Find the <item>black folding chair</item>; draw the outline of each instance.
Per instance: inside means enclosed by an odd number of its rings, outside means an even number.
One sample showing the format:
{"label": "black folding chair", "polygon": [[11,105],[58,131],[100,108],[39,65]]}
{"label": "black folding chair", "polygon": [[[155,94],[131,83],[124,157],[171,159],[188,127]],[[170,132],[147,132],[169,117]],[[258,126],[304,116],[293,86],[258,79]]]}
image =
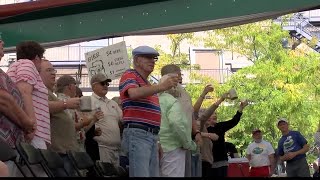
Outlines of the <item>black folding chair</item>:
{"label": "black folding chair", "polygon": [[20,158],[26,165],[31,173],[34,177],[37,177],[34,171],[32,170],[31,165],[35,165],[40,164],[43,169],[48,176],[50,177],[50,171],[46,166],[44,163],[44,161],[39,151],[39,149],[37,149],[30,144],[22,142],[21,143],[17,143],[16,146],[17,152],[19,153],[20,157]]}
{"label": "black folding chair", "polygon": [[123,167],[119,166],[115,166],[111,163],[98,161],[96,163],[97,170],[98,169],[104,177],[128,177],[128,173]]}
{"label": "black folding chair", "polygon": [[[45,163],[49,170],[49,177],[66,177],[70,176],[64,167],[64,162],[63,160],[57,152],[52,152],[54,151],[41,149],[39,151],[43,158]],[[58,171],[59,169],[60,171],[59,175],[53,172],[54,171]]]}
{"label": "black folding chair", "polygon": [[118,166],[118,176],[121,177],[129,177],[129,172],[127,168],[123,168],[122,166]]}
{"label": "black folding chair", "polygon": [[78,176],[83,177],[84,175],[79,171],[83,170],[87,170],[89,173],[90,171],[90,176],[101,177],[102,175],[96,167],[95,164],[91,158],[86,152],[82,152],[68,151],[67,153],[69,158],[71,161],[78,175]]}
{"label": "black folding chair", "polygon": [[0,140],[0,160],[4,162],[9,161],[13,161],[18,168],[21,173],[25,178],[26,176],[20,165],[17,161],[17,155],[13,148],[10,147],[7,143],[2,140]]}
{"label": "black folding chair", "polygon": [[96,161],[96,165],[97,169],[101,172],[103,176],[108,177],[114,177],[118,175],[118,171],[117,170],[113,165],[113,164],[105,162],[100,161]]}

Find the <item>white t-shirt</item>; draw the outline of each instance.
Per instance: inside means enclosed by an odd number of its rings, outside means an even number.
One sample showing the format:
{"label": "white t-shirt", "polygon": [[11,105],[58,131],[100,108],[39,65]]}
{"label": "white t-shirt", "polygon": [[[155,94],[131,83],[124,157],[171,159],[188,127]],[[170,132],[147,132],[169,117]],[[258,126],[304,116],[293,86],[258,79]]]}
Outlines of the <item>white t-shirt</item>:
{"label": "white t-shirt", "polygon": [[256,167],[269,166],[270,164],[269,155],[274,154],[275,152],[272,146],[269,142],[263,140],[259,143],[254,142],[250,144],[249,145],[246,151],[246,154],[251,155],[250,166],[252,167]]}

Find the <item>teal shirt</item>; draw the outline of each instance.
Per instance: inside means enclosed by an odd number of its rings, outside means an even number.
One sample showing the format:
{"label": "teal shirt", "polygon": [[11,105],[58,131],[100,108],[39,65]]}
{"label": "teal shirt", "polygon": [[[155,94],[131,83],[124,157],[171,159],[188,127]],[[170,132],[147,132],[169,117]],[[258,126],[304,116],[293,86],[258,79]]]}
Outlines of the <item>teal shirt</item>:
{"label": "teal shirt", "polygon": [[162,93],[159,95],[159,99],[161,111],[161,123],[159,135],[160,141],[161,146],[164,152],[168,152],[180,148],[195,151],[197,147],[195,142],[191,139],[191,135],[192,127],[188,124],[190,124],[178,100],[171,95],[167,93]]}

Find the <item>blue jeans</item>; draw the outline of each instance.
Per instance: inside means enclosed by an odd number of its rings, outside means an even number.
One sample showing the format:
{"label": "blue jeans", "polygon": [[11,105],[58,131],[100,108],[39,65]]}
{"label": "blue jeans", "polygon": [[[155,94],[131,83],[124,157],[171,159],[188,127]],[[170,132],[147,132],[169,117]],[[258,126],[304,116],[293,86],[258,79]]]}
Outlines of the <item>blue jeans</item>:
{"label": "blue jeans", "polygon": [[198,154],[192,154],[191,161],[191,171],[192,177],[202,177],[202,163],[200,158],[200,154],[196,153]]}
{"label": "blue jeans", "polygon": [[121,147],[123,151],[127,156],[129,160],[129,177],[159,177],[159,165],[158,148],[157,139],[158,141],[158,136],[144,130],[136,128],[125,128],[123,132],[123,137]]}

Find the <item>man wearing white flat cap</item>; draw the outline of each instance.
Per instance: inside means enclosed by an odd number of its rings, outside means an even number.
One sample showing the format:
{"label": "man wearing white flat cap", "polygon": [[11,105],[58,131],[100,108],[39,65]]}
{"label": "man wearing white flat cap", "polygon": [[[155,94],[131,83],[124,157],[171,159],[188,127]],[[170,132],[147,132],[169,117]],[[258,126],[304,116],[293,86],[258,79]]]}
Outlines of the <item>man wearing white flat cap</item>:
{"label": "man wearing white flat cap", "polygon": [[132,51],[134,69],[127,70],[121,77],[119,85],[120,97],[123,109],[123,118],[124,126],[122,144],[121,144],[123,152],[128,155],[129,163],[129,177],[159,177],[159,157],[158,152],[161,152],[161,148],[159,148],[158,143],[159,138],[158,135],[160,127],[161,115],[159,100],[157,93],[170,89],[178,84],[178,77],[170,77],[163,82],[153,86],[148,80],[148,77],[154,69],[155,63],[158,58],[159,54],[156,50],[148,46],[139,46]]}

